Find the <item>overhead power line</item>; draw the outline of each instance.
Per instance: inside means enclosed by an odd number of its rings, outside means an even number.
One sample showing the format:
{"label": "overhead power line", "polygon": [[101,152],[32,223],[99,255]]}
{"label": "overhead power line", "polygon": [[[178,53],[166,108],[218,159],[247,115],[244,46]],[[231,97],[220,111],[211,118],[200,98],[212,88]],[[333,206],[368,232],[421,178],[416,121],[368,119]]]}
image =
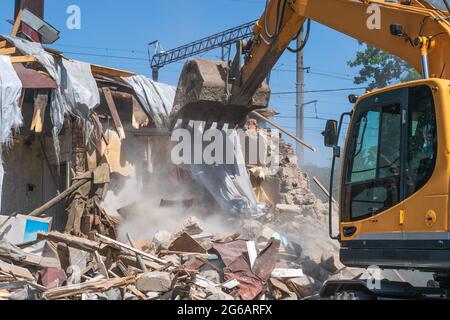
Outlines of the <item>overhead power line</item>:
{"label": "overhead power line", "polygon": [[98,57],[109,58],[120,59],[129,60],[144,61],[148,62],[148,59],[144,58],[133,57],[123,56],[119,56],[103,54],[84,53],[80,52],[72,52],[68,51],[63,53],[67,54],[80,55],[87,56]]}
{"label": "overhead power line", "polygon": [[[348,91],[359,90],[363,90],[367,88],[365,87],[355,87],[351,88],[347,88],[331,89],[325,89],[311,90],[303,91],[300,93],[310,93],[335,92]],[[297,92],[295,91],[292,91],[288,92],[279,92],[271,93],[274,95],[286,95],[297,94]]]}
{"label": "overhead power line", "polygon": [[55,43],[54,46],[57,47],[61,47],[83,49],[95,50],[99,51],[112,52],[126,52],[134,54],[138,54],[147,55],[147,51],[136,49],[113,48],[105,47],[88,46],[82,45],[71,45]]}

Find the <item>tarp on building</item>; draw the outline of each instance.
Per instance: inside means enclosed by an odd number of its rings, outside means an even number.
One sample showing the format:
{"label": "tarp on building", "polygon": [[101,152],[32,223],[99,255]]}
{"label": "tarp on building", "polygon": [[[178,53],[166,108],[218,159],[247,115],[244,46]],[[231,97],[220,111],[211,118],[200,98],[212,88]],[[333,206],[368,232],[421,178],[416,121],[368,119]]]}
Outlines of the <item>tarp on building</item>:
{"label": "tarp on building", "polygon": [[137,75],[135,76],[122,78],[125,82],[133,88],[142,106],[154,122],[157,128],[165,129],[170,127],[170,114],[172,110],[174,100],[176,91],[175,87],[153,81],[142,75]]}
{"label": "tarp on building", "polygon": [[63,127],[65,114],[70,114],[81,118],[87,121],[91,110],[100,105],[100,96],[98,90],[97,84],[91,72],[90,64],[78,61],[71,60],[61,57],[57,57],[45,51],[41,44],[33,42],[17,37],[3,35],[2,37],[10,42],[19,50],[23,53],[35,57],[40,64],[46,69],[49,74],[58,84],[58,89],[52,90],[51,101],[51,119],[54,127],[53,134],[55,149],[58,159],[59,157],[59,143],[58,136]]}
{"label": "tarp on building", "polygon": [[[9,56],[0,56],[0,200],[2,191],[4,171],[2,159],[2,149],[4,145],[9,145],[12,140],[12,129],[17,129],[22,125],[23,121],[21,110],[19,105],[22,92],[22,84],[13,67]],[[1,200],[0,202],[0,211],[1,209]]]}
{"label": "tarp on building", "polygon": [[[227,143],[230,150],[234,150],[234,156],[233,163],[224,163],[212,165],[204,163],[204,158],[199,165],[194,162],[189,165],[193,179],[205,187],[221,208],[226,211],[236,214],[249,213],[256,213],[258,210],[257,201],[246,166],[241,142],[236,130],[228,130],[228,125],[225,124],[220,130],[224,141],[224,149]],[[205,122],[191,121],[186,129],[191,132],[191,136],[194,136],[196,131],[199,136],[202,136],[205,128]],[[203,153],[208,144],[204,143],[200,151]],[[181,123],[178,122],[176,128],[181,129]],[[195,146],[193,150],[195,153]]]}

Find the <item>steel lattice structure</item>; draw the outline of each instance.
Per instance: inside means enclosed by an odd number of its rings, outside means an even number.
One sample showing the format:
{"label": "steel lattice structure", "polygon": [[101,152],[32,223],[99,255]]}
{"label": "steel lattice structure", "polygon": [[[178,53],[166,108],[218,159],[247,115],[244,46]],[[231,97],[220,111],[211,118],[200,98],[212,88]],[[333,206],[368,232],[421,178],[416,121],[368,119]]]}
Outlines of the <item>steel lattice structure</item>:
{"label": "steel lattice structure", "polygon": [[165,52],[158,53],[153,56],[151,62],[151,67],[153,71],[153,77],[157,78],[158,73],[161,68],[169,64],[179,61],[219,48],[223,48],[233,44],[237,41],[251,38],[253,34],[253,27],[257,20],[250,22],[207,37]]}

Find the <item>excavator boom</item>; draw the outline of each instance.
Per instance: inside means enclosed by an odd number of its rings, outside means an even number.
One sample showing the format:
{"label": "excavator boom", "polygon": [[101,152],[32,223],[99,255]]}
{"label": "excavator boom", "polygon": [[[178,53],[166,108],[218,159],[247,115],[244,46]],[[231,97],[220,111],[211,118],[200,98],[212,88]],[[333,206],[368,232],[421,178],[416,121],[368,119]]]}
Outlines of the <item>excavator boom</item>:
{"label": "excavator boom", "polygon": [[[398,3],[375,0],[368,1],[350,0],[269,0],[264,12],[254,27],[254,37],[250,43],[238,46],[237,56],[231,66],[223,63],[203,60],[193,60],[188,62],[182,72],[174,107],[173,118],[179,118],[212,122],[237,122],[253,110],[267,107],[270,96],[270,90],[264,81],[274,66],[304,25],[306,20],[310,19],[356,39],[402,58],[426,77],[450,79],[450,24],[447,12],[438,10],[424,1],[415,0]],[[242,54],[245,58],[241,63]]]}

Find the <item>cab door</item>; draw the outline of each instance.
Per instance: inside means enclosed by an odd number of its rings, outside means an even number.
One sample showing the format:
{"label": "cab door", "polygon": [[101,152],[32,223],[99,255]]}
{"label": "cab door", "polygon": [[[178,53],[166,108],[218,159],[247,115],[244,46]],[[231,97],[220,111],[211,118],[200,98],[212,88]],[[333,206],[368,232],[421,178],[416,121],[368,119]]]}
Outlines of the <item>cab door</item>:
{"label": "cab door", "polygon": [[[438,239],[440,231],[444,239],[449,237],[445,233],[447,228],[448,218],[448,178],[445,154],[444,150],[439,150],[439,139],[444,138],[445,134],[444,124],[445,114],[436,115],[444,110],[438,106],[439,100],[433,98],[438,95],[439,90],[434,90],[427,84],[410,88],[409,93],[407,128],[407,138],[405,168],[405,187],[404,217],[401,223],[404,234],[404,240],[425,240]],[[440,143],[442,149],[444,143]],[[436,119],[441,119],[440,123]]]}
{"label": "cab door", "polygon": [[405,195],[404,180],[403,175],[405,156],[403,151],[405,147],[405,111],[407,107],[407,89],[402,88],[367,97],[357,106],[352,122],[352,128],[346,153],[343,179],[342,208],[342,224],[341,237],[343,241],[350,240],[374,240],[385,239],[388,232],[393,237],[401,239],[402,235],[402,228],[399,222],[399,217],[403,210],[402,201]]}

